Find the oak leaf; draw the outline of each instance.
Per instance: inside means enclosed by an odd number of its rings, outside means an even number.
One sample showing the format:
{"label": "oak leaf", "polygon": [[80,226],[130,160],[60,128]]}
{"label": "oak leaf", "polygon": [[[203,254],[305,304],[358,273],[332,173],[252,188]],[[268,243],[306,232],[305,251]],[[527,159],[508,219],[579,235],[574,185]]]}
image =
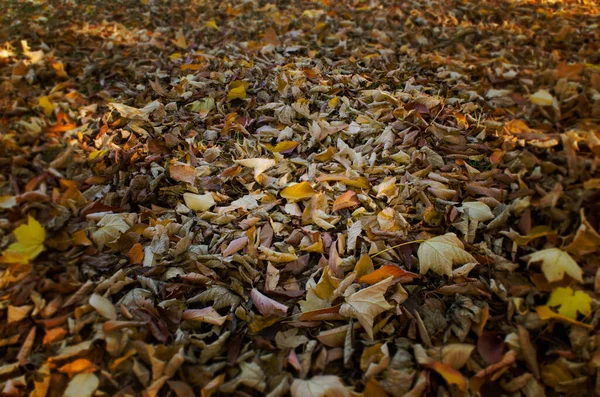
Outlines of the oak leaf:
{"label": "oak leaf", "polygon": [[425,274],[430,269],[440,275],[446,275],[452,279],[452,264],[463,264],[477,261],[470,254],[463,249],[463,244],[454,233],[448,233],[444,235],[431,238],[422,243],[419,248],[417,254],[419,259],[420,273]]}
{"label": "oak leaf", "polygon": [[383,312],[394,308],[387,301],[384,296],[385,293],[392,282],[394,277],[388,277],[388,278],[376,284],[356,292],[346,297],[346,302],[340,307],[340,314],[349,317],[356,317],[371,339],[373,339],[373,323],[376,316]]}

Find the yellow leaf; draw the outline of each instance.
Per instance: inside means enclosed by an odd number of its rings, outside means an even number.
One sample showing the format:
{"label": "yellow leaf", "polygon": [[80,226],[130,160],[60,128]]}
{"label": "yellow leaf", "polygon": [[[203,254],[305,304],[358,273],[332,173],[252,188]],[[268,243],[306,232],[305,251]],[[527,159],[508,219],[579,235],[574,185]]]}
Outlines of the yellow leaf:
{"label": "yellow leaf", "polygon": [[218,30],[220,29],[216,23],[216,21],[214,20],[210,20],[206,22],[205,26],[213,29]]}
{"label": "yellow leaf", "polygon": [[177,32],[176,37],[176,39],[172,41],[175,46],[181,49],[187,49],[188,46],[184,35],[181,29]]}
{"label": "yellow leaf", "polygon": [[581,269],[568,253],[557,248],[551,248],[536,252],[530,256],[529,263],[541,261],[542,262],[541,269],[548,281],[553,282],[563,280],[565,273],[582,284],[583,282],[582,274],[583,273]]}
{"label": "yellow leaf", "polygon": [[539,306],[535,308],[538,315],[541,320],[546,320],[553,319],[565,322],[584,327],[592,330],[594,326],[580,322],[559,314],[551,310],[549,306],[545,305],[543,306]]}
{"label": "yellow leaf", "polygon": [[533,94],[529,98],[531,102],[537,105],[544,106],[550,106],[552,105],[554,101],[554,97],[546,90],[542,89]]}
{"label": "yellow leaf", "polygon": [[394,308],[385,299],[384,295],[393,280],[393,276],[388,278],[374,285],[356,292],[346,297],[346,302],[341,307],[339,313],[344,316],[357,318],[371,339],[373,339],[373,323],[376,316],[383,312]]}
{"label": "yellow leaf", "polygon": [[464,392],[466,389],[466,381],[460,372],[454,369],[448,365],[437,361],[425,366],[433,370],[442,376],[446,382],[450,385],[456,385],[458,389]]}
{"label": "yellow leaf", "polygon": [[458,239],[454,233],[447,233],[447,234],[429,239],[422,243],[419,248],[417,254],[419,259],[420,273],[425,274],[430,269],[440,275],[446,275],[452,279],[452,264],[464,264],[477,261],[469,253],[464,250],[462,242]]}
{"label": "yellow leaf", "polygon": [[43,96],[38,98],[38,104],[43,108],[45,116],[50,116],[53,112],[54,111],[54,107],[47,96]]}
{"label": "yellow leaf", "polygon": [[370,185],[366,177],[359,176],[361,177],[352,178],[342,175],[330,174],[332,175],[322,175],[316,178],[317,182],[332,181],[338,181],[346,185],[363,189],[369,189]]}
{"label": "yellow leaf", "polygon": [[299,142],[291,141],[282,141],[277,143],[277,145],[275,145],[265,144],[265,147],[272,152],[278,152],[276,153],[290,151],[297,147],[300,143]]}
{"label": "yellow leaf", "polygon": [[185,202],[186,206],[194,211],[201,212],[206,211],[216,204],[212,194],[209,193],[202,195],[191,193],[184,193],[183,197]]}
{"label": "yellow leaf", "polygon": [[46,232],[39,222],[29,215],[27,225],[22,225],[16,228],[14,232],[17,241],[9,246],[3,253],[2,260],[7,263],[27,263],[38,256],[43,251],[44,247],[43,243],[46,236]]}
{"label": "yellow leaf", "polygon": [[245,99],[246,97],[246,90],[245,92],[246,85],[245,83],[239,80],[235,80],[237,81],[232,81],[229,85],[229,90],[227,98],[227,101],[231,101],[235,99]]}
{"label": "yellow leaf", "polygon": [[554,307],[558,307],[558,313],[566,317],[573,319],[577,319],[577,312],[579,312],[586,316],[591,315],[591,303],[592,299],[589,295],[582,291],[578,291],[574,292],[571,287],[562,288],[564,287],[559,287],[553,290],[547,303],[547,306]]}
{"label": "yellow leaf", "polygon": [[305,181],[287,187],[280,192],[281,196],[289,201],[295,201],[307,199],[312,197],[316,192],[312,187],[309,182]]}

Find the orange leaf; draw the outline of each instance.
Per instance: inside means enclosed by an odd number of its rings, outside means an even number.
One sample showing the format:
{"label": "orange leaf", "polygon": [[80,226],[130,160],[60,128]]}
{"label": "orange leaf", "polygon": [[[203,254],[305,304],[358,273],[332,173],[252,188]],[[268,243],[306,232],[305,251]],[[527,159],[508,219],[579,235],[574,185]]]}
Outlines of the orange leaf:
{"label": "orange leaf", "polygon": [[202,388],[201,393],[201,397],[211,397],[218,389],[223,383],[225,378],[225,374],[221,374],[212,380]]}
{"label": "orange leaf", "polygon": [[376,397],[388,397],[388,395],[381,385],[379,384],[375,378],[376,377],[371,377],[367,383],[366,384],[363,392],[363,396]]}
{"label": "orange leaf", "polygon": [[144,254],[142,246],[140,243],[135,243],[128,252],[127,255],[132,265],[133,264],[138,264],[142,262],[144,258]]}
{"label": "orange leaf", "polygon": [[338,197],[334,202],[332,208],[332,213],[346,208],[351,208],[360,205],[360,201],[355,197],[357,196],[356,192],[352,190],[348,190]]}
{"label": "orange leaf", "polygon": [[194,185],[195,180],[196,176],[196,169],[190,165],[184,164],[177,164],[169,166],[169,173],[172,178],[178,181],[186,182],[192,185]]}
{"label": "orange leaf", "polygon": [[433,370],[443,377],[446,382],[450,385],[456,385],[459,390],[464,392],[466,389],[466,381],[460,372],[454,369],[450,366],[437,361],[432,363],[425,366]]}
{"label": "orange leaf", "polygon": [[92,245],[92,243],[86,235],[85,230],[79,230],[72,234],[72,243],[75,245],[88,246]]}
{"label": "orange leaf", "polygon": [[419,277],[418,275],[404,270],[396,266],[392,265],[385,265],[371,273],[363,276],[357,281],[368,284],[375,284],[391,276],[395,278],[401,277],[409,282],[413,279]]}
{"label": "orange leaf", "polygon": [[93,372],[97,370],[97,367],[90,361],[84,358],[80,358],[70,363],[65,365],[58,369],[61,372],[69,374],[75,374],[85,372]]}
{"label": "orange leaf", "polygon": [[49,344],[62,339],[63,337],[67,335],[67,330],[63,328],[52,328],[54,329],[47,330],[45,335],[43,339],[43,344]]}

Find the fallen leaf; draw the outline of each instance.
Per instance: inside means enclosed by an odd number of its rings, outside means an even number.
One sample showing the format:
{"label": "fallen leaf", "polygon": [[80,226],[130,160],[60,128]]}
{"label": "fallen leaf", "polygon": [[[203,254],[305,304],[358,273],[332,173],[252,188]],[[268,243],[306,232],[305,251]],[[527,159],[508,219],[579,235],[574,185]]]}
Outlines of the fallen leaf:
{"label": "fallen leaf", "polygon": [[89,300],[89,304],[101,315],[107,319],[113,321],[117,319],[117,315],[116,310],[114,306],[110,300],[97,294],[93,294]]}
{"label": "fallen leaf", "polygon": [[306,380],[302,379],[294,379],[290,390],[292,397],[350,397],[351,395],[350,391],[343,384],[339,377],[331,375],[319,375]]}
{"label": "fallen leaf", "polygon": [[447,234],[428,239],[420,245],[417,254],[419,259],[420,273],[425,274],[430,269],[440,275],[446,275],[452,279],[452,264],[463,264],[477,261],[469,253],[464,250],[462,242],[458,239],[454,233],[447,233]]}
{"label": "fallen leaf", "polygon": [[420,277],[418,275],[404,270],[396,266],[392,265],[385,265],[372,272],[359,278],[358,282],[369,284],[375,284],[391,276],[395,279],[401,277],[407,281],[412,281],[412,279]]}
{"label": "fallen leaf", "polygon": [[373,339],[373,321],[377,315],[393,308],[387,301],[384,296],[385,293],[393,281],[393,276],[388,278],[376,284],[356,292],[345,298],[347,302],[341,305],[340,312],[343,316],[357,318],[371,339]]}
{"label": "fallen leaf", "polygon": [[548,281],[553,282],[563,280],[565,273],[582,284],[583,282],[583,273],[581,269],[568,253],[558,248],[551,248],[536,252],[530,255],[529,260],[529,264],[536,262],[541,262],[541,269]]}
{"label": "fallen leaf", "polygon": [[91,397],[99,386],[99,380],[97,376],[92,373],[81,373],[76,375],[72,378],[63,394],[63,397]]}
{"label": "fallen leaf", "polygon": [[575,320],[577,317],[577,311],[585,316],[589,316],[591,313],[591,305],[592,299],[589,295],[582,291],[578,291],[574,292],[570,287],[558,287],[553,290],[546,305],[550,307],[558,307],[558,313],[564,316]]}
{"label": "fallen leaf", "polygon": [[255,179],[265,171],[272,167],[276,165],[276,161],[272,159],[254,158],[250,158],[252,159],[235,160],[235,162],[243,166],[253,168],[254,172],[254,177]]}
{"label": "fallen leaf", "polygon": [[529,98],[531,102],[537,105],[544,106],[551,106],[555,100],[553,96],[546,90],[542,89],[531,95]]}
{"label": "fallen leaf", "polygon": [[241,81],[237,80],[230,83],[229,84],[229,89],[227,99],[227,101],[231,101],[235,99],[245,99],[247,94],[246,95],[245,87],[246,89],[246,84]]}
{"label": "fallen leaf", "polygon": [[46,236],[46,231],[37,220],[30,216],[28,218],[28,223],[17,227],[13,232],[16,238],[17,242],[10,244],[2,253],[2,261],[6,263],[27,263],[37,257],[44,249],[44,243]]}
{"label": "fallen leaf", "polygon": [[127,231],[130,227],[121,214],[106,214],[97,225],[100,228],[92,233],[91,238],[101,251],[106,244],[116,240],[123,233]]}
{"label": "fallen leaf", "polygon": [[303,200],[312,197],[316,192],[312,187],[309,182],[304,181],[287,187],[280,192],[281,197],[286,199],[291,202]]}
{"label": "fallen leaf", "polygon": [[274,314],[280,316],[285,316],[287,313],[288,307],[266,296],[261,293],[254,287],[251,292],[251,297],[256,307],[261,314],[264,315]]}
{"label": "fallen leaf", "polygon": [[184,311],[182,318],[185,320],[191,320],[208,323],[213,325],[222,326],[229,316],[221,316],[213,307],[207,307],[202,309],[189,309]]}
{"label": "fallen leaf", "polygon": [[461,373],[450,366],[446,364],[437,361],[430,364],[424,365],[433,370],[443,377],[447,384],[456,386],[462,392],[466,391],[467,384],[465,379]]}
{"label": "fallen leaf", "polygon": [[484,203],[475,201],[473,202],[468,202],[464,203],[459,209],[462,211],[467,211],[469,218],[482,222],[485,222],[494,218],[494,216],[489,206]]}
{"label": "fallen leaf", "polygon": [[187,207],[194,211],[201,212],[206,211],[213,207],[216,203],[211,193],[207,193],[203,195],[196,194],[192,193],[184,193],[183,197],[185,203]]}

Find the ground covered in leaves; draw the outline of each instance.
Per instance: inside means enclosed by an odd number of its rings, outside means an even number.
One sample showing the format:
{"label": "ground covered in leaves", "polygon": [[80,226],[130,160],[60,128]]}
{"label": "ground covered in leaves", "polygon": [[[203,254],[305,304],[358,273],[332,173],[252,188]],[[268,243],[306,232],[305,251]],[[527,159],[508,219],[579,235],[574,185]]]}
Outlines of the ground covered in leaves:
{"label": "ground covered in leaves", "polygon": [[205,1],[12,1],[3,1],[0,59],[0,395],[5,396],[343,396],[507,395],[533,397],[600,393],[599,273],[600,171],[600,8],[592,2],[492,1]]}

